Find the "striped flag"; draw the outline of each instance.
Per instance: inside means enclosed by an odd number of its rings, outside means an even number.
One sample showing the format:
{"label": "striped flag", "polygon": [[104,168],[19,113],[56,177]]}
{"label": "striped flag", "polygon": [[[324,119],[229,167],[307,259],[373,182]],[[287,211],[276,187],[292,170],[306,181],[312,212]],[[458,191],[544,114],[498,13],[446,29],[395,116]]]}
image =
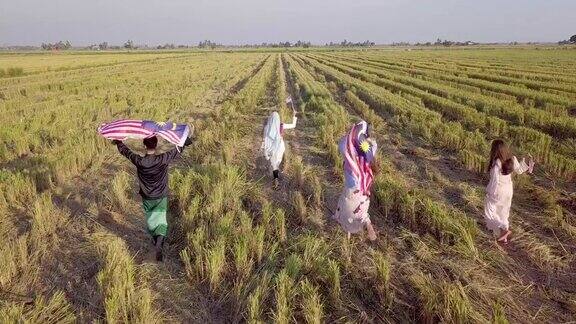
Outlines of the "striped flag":
{"label": "striped flag", "polygon": [[145,139],[157,135],[178,146],[183,146],[190,132],[189,126],[184,124],[178,124],[171,122],[158,122],[147,120],[136,120],[125,119],[103,124],[98,128],[98,133],[107,139],[116,140],[125,140],[130,138],[135,139]]}
{"label": "striped flag", "polygon": [[345,142],[344,161],[344,165],[345,171],[354,177],[356,180],[362,193],[368,196],[370,195],[370,190],[374,177],[372,169],[369,162],[367,160],[367,154],[369,151],[374,149],[366,139],[366,135],[368,131],[368,127],[367,122],[363,121],[353,126],[353,127],[344,138]]}

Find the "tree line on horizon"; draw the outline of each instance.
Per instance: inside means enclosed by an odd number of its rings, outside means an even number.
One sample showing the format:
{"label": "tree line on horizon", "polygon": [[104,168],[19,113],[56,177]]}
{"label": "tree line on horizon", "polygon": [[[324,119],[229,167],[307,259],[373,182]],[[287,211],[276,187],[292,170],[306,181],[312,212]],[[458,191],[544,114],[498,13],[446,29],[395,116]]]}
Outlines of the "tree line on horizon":
{"label": "tree line on horizon", "polygon": [[[192,45],[188,45],[169,43],[152,47],[146,44],[136,45],[131,39],[119,46],[119,45],[112,46],[107,42],[89,45],[82,48],[94,50],[121,49],[162,49],[195,48],[212,49],[222,47],[251,47],[258,48],[262,47],[281,48],[288,48],[292,47],[297,48],[307,48],[317,46],[308,41],[299,40],[293,43],[289,41],[272,43],[265,42],[258,44],[226,45],[208,40],[200,41],[196,46]],[[324,45],[324,46],[335,47],[365,47],[374,46],[377,44],[371,41],[357,42],[352,42],[345,40],[338,43],[331,42]],[[42,43],[41,48],[45,50],[64,50],[71,49],[73,45],[68,41],[60,41],[54,44],[48,43]]]}
{"label": "tree line on horizon", "polygon": [[72,48],[71,42],[67,40],[65,41],[59,41],[55,43],[43,43],[41,44],[41,48],[44,50],[66,50]]}
{"label": "tree line on horizon", "polygon": [[[305,41],[299,40],[293,43],[289,41],[272,43],[264,42],[257,44],[226,45],[208,40],[201,41],[196,45],[185,45],[181,44],[167,43],[155,46],[149,46],[146,44],[140,45],[136,45],[131,39],[120,45],[115,45],[111,46],[108,42],[102,42],[97,44],[93,44],[81,48],[93,50],[111,50],[126,49],[130,50],[137,49],[180,49],[191,48],[212,49],[224,47],[257,48],[269,47],[272,48],[307,48],[321,46],[313,44],[309,41]],[[418,42],[414,43],[406,42],[396,42],[387,45],[396,46],[445,46],[443,47],[477,45],[481,43],[470,41],[459,41],[443,40],[439,38],[434,42]],[[377,46],[375,42],[367,40],[362,42],[353,42],[346,40],[339,42],[332,42],[326,43],[322,46],[329,47],[370,47]],[[74,48],[69,40],[63,41],[62,40],[54,43],[43,42],[40,47],[43,50],[68,50]],[[562,45],[567,45],[576,44],[576,34],[565,40],[558,41],[557,44]],[[34,49],[34,46],[14,46],[11,48],[17,48]],[[509,45],[518,45],[521,43],[515,42],[510,42]]]}
{"label": "tree line on horizon", "polygon": [[565,45],[572,44],[576,44],[576,34],[574,35],[573,35],[567,40],[563,40],[558,42],[559,45]]}

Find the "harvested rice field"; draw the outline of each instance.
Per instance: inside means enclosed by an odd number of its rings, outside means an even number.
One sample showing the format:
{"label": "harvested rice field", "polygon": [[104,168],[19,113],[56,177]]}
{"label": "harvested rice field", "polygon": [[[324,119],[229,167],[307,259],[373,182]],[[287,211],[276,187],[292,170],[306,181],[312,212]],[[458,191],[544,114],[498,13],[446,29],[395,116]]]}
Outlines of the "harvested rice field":
{"label": "harvested rice field", "polygon": [[[175,322],[212,323],[407,323],[564,323],[576,321],[576,50],[542,49],[477,48],[473,49],[427,50],[190,51],[30,53],[0,53],[0,268],[0,322],[62,323],[81,322],[140,323]],[[102,123],[125,118],[172,121],[194,125],[193,142],[170,167],[169,225],[164,262],[156,262],[141,205],[135,169],[96,129]],[[375,174],[369,213],[379,238],[369,241],[365,232],[349,237],[331,217],[343,185],[342,159],[337,141],[359,120],[366,120],[378,145],[378,170]],[[508,245],[496,244],[483,219],[491,141],[504,138],[518,157],[533,156],[536,164],[533,174],[515,175],[510,224],[512,232]],[[288,121],[293,113],[285,98],[291,97],[298,115],[297,127],[285,133],[286,149],[279,188],[273,189],[271,173],[261,151],[262,126],[273,110]],[[141,141],[127,140],[126,145],[143,154]],[[174,147],[161,140],[163,151]]]}

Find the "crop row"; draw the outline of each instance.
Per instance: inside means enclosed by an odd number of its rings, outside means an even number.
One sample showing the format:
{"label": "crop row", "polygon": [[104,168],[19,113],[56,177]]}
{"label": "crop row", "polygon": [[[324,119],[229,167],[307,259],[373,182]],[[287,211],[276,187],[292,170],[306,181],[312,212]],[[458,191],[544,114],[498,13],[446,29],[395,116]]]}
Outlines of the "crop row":
{"label": "crop row", "polygon": [[[572,138],[576,137],[576,119],[566,116],[555,116],[550,112],[538,109],[529,108],[525,108],[515,102],[505,101],[492,97],[480,94],[470,92],[443,85],[436,82],[425,80],[391,72],[384,69],[378,69],[357,63],[340,62],[333,60],[328,60],[330,62],[372,74],[390,81],[387,85],[399,90],[408,92],[415,88],[466,106],[470,106],[483,113],[504,119],[516,125],[524,125],[528,127],[542,130],[555,138]],[[412,94],[417,95],[422,93],[417,92]]]}
{"label": "crop row", "polygon": [[[518,126],[510,126],[503,120],[493,117],[484,115],[469,107],[464,106],[420,90],[404,86],[402,89],[416,95],[421,99],[424,106],[436,110],[456,123],[464,125],[466,129],[475,133],[480,129],[484,135],[480,135],[480,140],[484,143],[475,147],[488,147],[486,136],[505,136],[511,139],[515,145],[519,146],[523,150],[530,152],[546,164],[550,170],[559,175],[573,177],[576,171],[576,164],[573,159],[557,153],[551,150],[552,137],[546,135],[529,128]],[[325,63],[309,58],[315,66],[323,66],[351,76],[354,81],[350,82],[349,86],[354,86],[357,81],[365,81],[377,85],[381,85],[380,90],[391,84],[389,80],[379,78],[373,75],[341,66],[333,63]],[[460,143],[465,143],[470,141],[458,136]],[[452,148],[456,150],[459,146],[456,142]],[[486,154],[485,150],[477,151],[482,155]],[[413,101],[407,106],[415,106]],[[468,138],[479,137],[477,135]]]}
{"label": "crop row", "polygon": [[36,55],[24,54],[20,53],[13,55],[8,55],[4,54],[0,55],[0,65],[5,66],[20,67],[26,75],[31,75],[45,73],[51,73],[77,70],[95,67],[107,66],[126,63],[150,61],[158,59],[170,59],[175,57],[190,56],[195,54],[187,53],[117,53],[69,53],[52,54],[40,53]]}
{"label": "crop row", "polygon": [[[268,58],[258,72],[245,83],[241,90],[210,115],[200,126],[202,131],[192,149],[197,154],[205,157],[193,157],[202,161],[202,166],[175,174],[172,179],[176,192],[179,208],[183,215],[183,227],[187,235],[187,244],[181,255],[189,280],[199,286],[207,286],[206,293],[220,303],[226,305],[226,313],[230,321],[267,322],[287,323],[294,321],[321,322],[326,311],[320,291],[329,290],[336,299],[340,294],[340,268],[330,255],[327,243],[311,233],[288,232],[287,227],[291,215],[283,209],[272,205],[261,192],[257,184],[247,178],[243,162],[244,152],[237,151],[242,148],[251,148],[254,143],[245,143],[239,139],[254,133],[253,116],[264,117],[260,109],[273,101],[277,104],[283,100],[277,97],[283,93],[278,88],[281,77],[279,56],[275,55]],[[254,159],[251,155],[244,158]]]}
{"label": "crop row", "polygon": [[[381,202],[388,207],[397,210],[405,210],[406,206],[398,205],[407,200],[412,202],[423,201],[422,205],[412,205],[413,214],[399,213],[404,217],[404,221],[414,229],[418,228],[433,232],[440,241],[446,240],[462,242],[471,254],[475,250],[473,240],[476,232],[475,225],[471,225],[470,220],[463,216],[453,214],[440,204],[428,200],[421,196],[416,197],[410,195],[419,195],[407,191],[400,185],[403,181],[391,172],[383,172],[376,179],[375,192],[383,193],[379,197],[384,197],[395,193],[393,198]],[[335,167],[341,166],[341,159],[337,154],[337,141],[349,126],[349,119],[345,117],[347,113],[342,107],[332,100],[332,95],[323,85],[314,79],[312,75],[313,71],[306,71],[304,60],[300,61],[299,69],[294,68],[296,78],[301,86],[304,98],[308,98],[307,105],[315,108],[320,114],[318,121],[321,133],[318,138],[323,141],[323,145],[328,147],[329,156],[331,156]],[[382,123],[378,118],[374,117],[370,122]],[[413,209],[423,208],[422,212]],[[321,89],[317,93],[313,89]],[[315,85],[310,88],[310,84]]]}
{"label": "crop row", "polygon": [[[10,120],[19,116],[7,115],[3,117],[14,127],[0,131],[0,152],[2,156],[2,169],[0,179],[3,189],[5,184],[31,181],[37,190],[46,189],[56,182],[77,174],[87,167],[102,164],[104,153],[109,150],[109,145],[97,137],[95,130],[99,123],[115,118],[125,118],[127,114],[153,119],[162,119],[174,116],[187,105],[193,104],[195,99],[205,95],[205,91],[214,86],[214,80],[219,84],[226,84],[231,79],[240,77],[250,71],[250,62],[236,65],[232,60],[228,73],[222,73],[214,79],[208,77],[214,71],[207,71],[198,79],[176,97],[170,95],[174,91],[165,85],[164,92],[156,91],[151,93],[137,92],[138,84],[127,85],[120,79],[118,83],[119,89],[124,94],[118,102],[108,102],[104,108],[102,99],[110,89],[103,88],[99,97],[82,97],[81,101],[76,100],[34,111],[31,115],[27,111],[26,118],[15,119],[13,124]],[[127,105],[126,96],[144,96],[142,102],[135,106]],[[173,73],[174,79],[164,78],[173,86],[181,81],[181,76]],[[114,82],[114,80],[101,79],[102,84]],[[5,194],[14,196],[9,190]]]}
{"label": "crop row", "polygon": [[[367,120],[377,129],[383,124],[393,125],[401,132],[415,133],[419,135],[426,134],[426,131],[420,133],[423,129],[418,127],[418,125],[404,122],[399,125],[399,119],[392,119],[388,118],[387,122],[377,113],[371,108],[377,107],[378,103],[368,101],[372,105],[368,105],[350,90],[340,84],[338,90],[334,87],[329,88],[338,96],[343,96],[348,103],[352,107]],[[562,208],[551,198],[545,200],[546,207],[544,212],[538,220],[539,224],[555,224],[560,223],[563,230],[571,237],[573,236],[573,229],[565,222],[562,210]],[[469,167],[483,173],[486,167],[481,158],[467,150],[459,150],[457,155],[462,162]],[[436,138],[429,139],[425,138],[431,146],[443,147],[437,143]],[[538,242],[529,244],[541,246],[542,244]],[[324,80],[324,76],[319,76],[319,80]],[[311,74],[317,71],[311,68]],[[438,127],[434,124],[429,127]],[[310,70],[310,64],[306,65]],[[556,257],[551,257],[550,260],[554,259]],[[327,80],[332,80],[329,76]],[[529,185],[525,182],[524,186]]]}
{"label": "crop row", "polygon": [[[513,72],[521,74],[530,73],[552,77],[559,76],[572,79],[574,74],[572,72],[576,70],[573,64],[573,54],[570,52],[554,52],[526,51],[522,53],[516,50],[506,51],[493,50],[491,51],[465,51],[461,52],[453,51],[442,51],[432,52],[424,51],[417,53],[401,53],[403,52],[378,53],[372,56],[379,56],[401,61],[406,62],[414,62],[429,63],[433,65],[448,64],[454,66],[470,66],[486,70],[494,69],[498,71]],[[450,55],[445,55],[449,52]]]}
{"label": "crop row", "polygon": [[466,67],[461,67],[451,62],[439,61],[435,62],[418,60],[412,60],[408,61],[404,59],[403,61],[416,67],[458,75],[500,83],[521,85],[534,90],[538,90],[553,89],[568,92],[574,94],[576,91],[576,85],[572,84],[576,82],[575,78],[555,76],[554,78],[549,78],[543,81],[539,80],[533,80],[525,77],[532,75],[518,74],[514,76],[499,75],[497,66],[490,69],[483,67],[479,69],[473,69]]}
{"label": "crop row", "polygon": [[[384,215],[390,221],[398,221],[413,231],[431,235],[446,246],[453,244],[460,253],[467,257],[474,257],[477,253],[474,241],[478,231],[474,222],[463,214],[452,210],[441,203],[430,198],[424,193],[407,187],[401,175],[393,170],[386,159],[379,154],[378,158],[383,167],[378,175],[373,189],[375,196],[373,203],[377,206],[374,210],[379,211],[371,215],[374,222],[381,223],[384,219],[376,219]],[[332,153],[331,148],[335,147],[339,137],[350,125],[350,116],[343,107],[333,100],[332,95],[326,96],[329,91],[324,85],[323,77],[308,69],[309,64],[295,56],[289,60],[292,73],[302,97],[305,101],[307,111],[313,112],[320,132],[318,137],[319,145],[329,148],[327,154],[336,168],[342,164],[340,158]],[[393,309],[400,307],[389,300],[399,301],[389,282],[389,276],[387,280],[379,282],[371,287],[365,286],[363,294],[375,295],[370,291],[376,289],[380,307],[387,305]],[[382,130],[378,125],[383,125],[383,121],[368,108],[354,107],[358,114],[375,126],[375,135],[379,138],[378,132]],[[410,285],[418,291],[421,289],[438,292],[458,283],[438,278],[438,282],[444,282],[445,286],[433,286],[410,280]],[[422,303],[435,303],[435,309],[420,309],[423,316],[437,317],[447,309],[440,303],[436,304],[429,296],[421,296]],[[465,304],[471,309],[465,314],[448,314],[442,315],[457,321],[477,316],[469,301]],[[395,265],[390,262],[385,260],[387,270]],[[419,269],[411,269],[416,277],[420,274]],[[406,295],[406,289],[401,294]],[[329,79],[328,88],[331,88]],[[457,297],[452,295],[449,299]],[[462,298],[467,298],[465,293]]]}
{"label": "crop row", "polygon": [[385,61],[379,58],[375,59],[367,58],[365,63],[378,67],[401,71],[416,75],[427,77],[431,77],[435,79],[460,83],[482,88],[492,91],[499,92],[515,96],[520,103],[526,98],[534,100],[537,107],[543,107],[548,103],[562,105],[567,108],[571,107],[575,103],[572,99],[557,95],[540,91],[536,91],[518,86],[496,83],[489,81],[470,78],[444,72],[441,70],[431,70],[417,66],[413,66],[409,63],[393,62]]}

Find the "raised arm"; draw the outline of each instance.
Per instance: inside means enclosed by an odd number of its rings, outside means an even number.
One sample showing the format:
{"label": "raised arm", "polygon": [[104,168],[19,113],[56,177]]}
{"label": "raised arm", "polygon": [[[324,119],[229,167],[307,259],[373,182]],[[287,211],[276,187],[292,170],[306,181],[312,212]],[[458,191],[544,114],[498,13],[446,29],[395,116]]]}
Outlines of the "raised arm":
{"label": "raised arm", "polygon": [[117,146],[118,151],[128,159],[135,165],[137,166],[140,164],[141,158],[140,156],[130,150],[125,144],[120,141],[116,141],[115,143]]}
{"label": "raised arm", "polygon": [[296,127],[297,119],[296,115],[293,115],[292,122],[293,123],[287,124],[283,124],[283,128],[284,130],[289,129],[294,129]]}
{"label": "raised arm", "polygon": [[162,160],[162,163],[169,163],[173,160],[181,155],[185,147],[190,146],[188,145],[192,144],[192,140],[189,136],[185,142],[183,147],[178,147],[171,150],[162,154],[161,156]]}

